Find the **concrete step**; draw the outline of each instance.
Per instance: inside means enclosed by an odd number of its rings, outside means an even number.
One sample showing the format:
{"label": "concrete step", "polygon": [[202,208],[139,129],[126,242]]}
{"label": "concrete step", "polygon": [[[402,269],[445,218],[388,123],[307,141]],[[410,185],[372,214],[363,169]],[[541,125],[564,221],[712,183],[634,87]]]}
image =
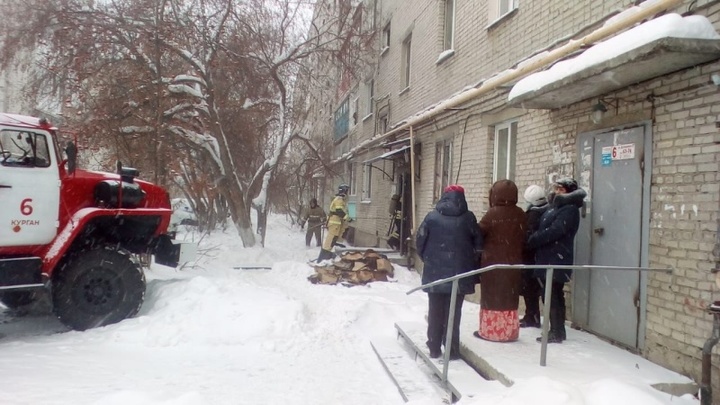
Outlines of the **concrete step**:
{"label": "concrete step", "polygon": [[371,342],[371,346],[405,402],[424,401],[435,404],[449,403],[450,399],[448,393],[438,385],[439,381],[427,368],[421,368],[422,364],[418,362],[417,357],[412,355],[402,346],[402,342],[386,338],[374,338]]}
{"label": "concrete step", "polygon": [[[485,380],[482,376],[463,360],[454,360],[449,363],[447,381],[443,386],[451,395],[453,402],[463,398],[472,398],[477,395],[499,386],[499,382]],[[427,330],[427,325],[420,322],[399,322],[394,325],[400,335],[408,344],[419,358],[421,358],[424,362],[435,375],[442,380],[444,366],[442,357],[438,359],[431,359],[425,343]]]}

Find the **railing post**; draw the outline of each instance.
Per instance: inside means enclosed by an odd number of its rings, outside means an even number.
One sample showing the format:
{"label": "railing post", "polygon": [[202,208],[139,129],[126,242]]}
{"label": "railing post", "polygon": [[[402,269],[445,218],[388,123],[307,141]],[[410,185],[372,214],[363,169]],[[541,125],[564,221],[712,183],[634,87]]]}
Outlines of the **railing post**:
{"label": "railing post", "polygon": [[543,310],[542,335],[541,340],[541,352],[540,365],[544,367],[546,364],[547,350],[548,336],[550,321],[550,314],[552,290],[552,284],[554,269],[549,267],[546,272],[545,281],[545,290]]}
{"label": "railing post", "polygon": [[446,330],[445,348],[442,380],[445,385],[447,385],[448,377],[449,358],[452,348],[452,336],[454,327],[455,309],[457,298],[459,279],[455,279],[452,283],[452,288],[451,292],[450,305]]}

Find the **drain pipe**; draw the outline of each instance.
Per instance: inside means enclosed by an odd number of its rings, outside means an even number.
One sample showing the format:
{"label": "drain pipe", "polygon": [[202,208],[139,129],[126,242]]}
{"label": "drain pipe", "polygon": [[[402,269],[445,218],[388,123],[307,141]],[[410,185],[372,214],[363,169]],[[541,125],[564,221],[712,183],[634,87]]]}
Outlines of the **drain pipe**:
{"label": "drain pipe", "polygon": [[720,341],[720,301],[715,301],[714,303],[708,306],[707,311],[713,315],[713,328],[711,337],[707,339],[703,347],[702,354],[702,371],[700,393],[701,405],[712,405],[712,383],[711,379],[712,373],[712,364],[711,360],[713,347]]}
{"label": "drain pipe", "polygon": [[410,236],[414,238],[416,227],[416,206],[415,183],[415,170],[416,165],[415,158],[415,148],[414,144],[415,142],[413,130],[412,126],[409,127],[410,151],[410,162],[411,166],[410,170],[411,182],[410,181],[411,189],[411,227]]}

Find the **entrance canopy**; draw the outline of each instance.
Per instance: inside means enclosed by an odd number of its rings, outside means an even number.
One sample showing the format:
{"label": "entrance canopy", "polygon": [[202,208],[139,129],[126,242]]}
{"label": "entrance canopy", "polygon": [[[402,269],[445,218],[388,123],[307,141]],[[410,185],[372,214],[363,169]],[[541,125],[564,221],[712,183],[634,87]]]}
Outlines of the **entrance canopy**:
{"label": "entrance canopy", "polygon": [[407,145],[402,147],[385,153],[375,157],[367,160],[361,163],[366,164],[371,163],[383,159],[392,159],[398,157],[403,157],[400,154],[409,149],[411,145]]}
{"label": "entrance canopy", "polygon": [[668,14],[637,26],[610,39],[596,44],[577,57],[557,63],[547,70],[533,74],[519,81],[511,90],[508,99],[510,105],[533,109],[551,109],[563,107],[577,102],[599,96],[637,83],[720,58],[720,37],[707,18],[700,16],[683,17],[677,14]]}

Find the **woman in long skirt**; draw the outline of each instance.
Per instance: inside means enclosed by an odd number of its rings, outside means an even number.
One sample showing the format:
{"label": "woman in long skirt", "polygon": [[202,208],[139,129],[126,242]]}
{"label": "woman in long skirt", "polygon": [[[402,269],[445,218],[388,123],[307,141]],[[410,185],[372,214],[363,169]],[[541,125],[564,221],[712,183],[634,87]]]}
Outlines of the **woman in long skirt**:
{"label": "woman in long skirt", "polygon": [[[482,267],[497,264],[523,264],[523,250],[526,234],[526,222],[524,210],[517,206],[518,196],[517,186],[511,180],[499,180],[492,186],[489,197],[490,208],[479,223],[484,242],[482,257]],[[474,333],[476,337],[492,341],[505,342],[517,340],[519,333],[518,304],[521,281],[521,271],[517,269],[497,269],[481,274],[481,305],[478,330]]]}

